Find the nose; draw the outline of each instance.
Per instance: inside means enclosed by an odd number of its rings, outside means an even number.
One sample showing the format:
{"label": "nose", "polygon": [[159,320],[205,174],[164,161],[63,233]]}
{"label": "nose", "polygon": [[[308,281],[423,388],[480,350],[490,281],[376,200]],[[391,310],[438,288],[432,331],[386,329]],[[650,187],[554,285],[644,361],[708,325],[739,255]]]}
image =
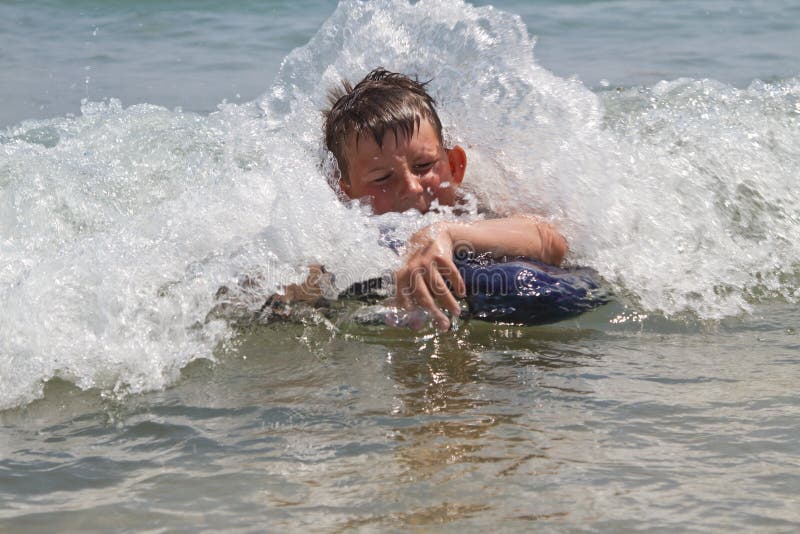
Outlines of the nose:
{"label": "nose", "polygon": [[423,188],[420,182],[420,177],[409,169],[406,169],[403,174],[402,184],[403,186],[403,191],[402,193],[404,197],[416,196],[423,192]]}

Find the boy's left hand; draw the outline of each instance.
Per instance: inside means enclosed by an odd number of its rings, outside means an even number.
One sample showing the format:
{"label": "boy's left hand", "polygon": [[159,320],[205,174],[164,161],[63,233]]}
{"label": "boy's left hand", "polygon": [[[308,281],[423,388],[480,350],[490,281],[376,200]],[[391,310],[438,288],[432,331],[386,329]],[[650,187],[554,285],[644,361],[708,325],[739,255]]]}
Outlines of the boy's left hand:
{"label": "boy's left hand", "polygon": [[464,282],[453,261],[453,240],[446,223],[440,223],[425,228],[413,235],[409,242],[410,253],[404,266],[395,273],[397,304],[404,309],[422,308],[433,316],[438,328],[443,331],[450,327],[450,321],[441,309],[449,310],[454,316],[460,315],[460,307],[453,293],[460,297],[465,296],[466,290]]}

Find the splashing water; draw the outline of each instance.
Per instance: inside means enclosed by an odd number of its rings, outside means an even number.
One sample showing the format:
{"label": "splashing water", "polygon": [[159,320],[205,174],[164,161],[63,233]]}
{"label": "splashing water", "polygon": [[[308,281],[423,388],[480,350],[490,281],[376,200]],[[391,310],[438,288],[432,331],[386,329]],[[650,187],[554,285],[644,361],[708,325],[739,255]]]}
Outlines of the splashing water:
{"label": "splashing water", "polygon": [[[711,319],[737,314],[771,298],[794,302],[800,297],[799,196],[789,181],[800,172],[800,84],[796,78],[738,89],[710,80],[680,80],[595,94],[576,80],[558,78],[535,63],[533,41],[519,17],[490,8],[474,8],[457,1],[383,1],[366,3],[343,1],[314,38],[286,58],[273,85],[258,101],[242,105],[224,104],[207,117],[145,104],[123,108],[118,101],[85,102],[80,116],[24,122],[0,134],[0,296],[5,308],[0,320],[0,408],[23,404],[40,395],[45,381],[60,376],[82,387],[132,393],[166,386],[190,360],[212,357],[213,348],[232,335],[227,322],[207,319],[218,287],[256,280],[249,290],[253,309],[283,284],[300,280],[308,263],[326,264],[342,287],[396,266],[397,257],[377,243],[385,217],[370,217],[362,206],[342,204],[327,184],[321,164],[321,115],[327,88],[346,78],[356,80],[376,65],[426,78],[439,106],[449,142],[464,145],[470,158],[465,186],[496,213],[533,212],[554,220],[570,239],[571,261],[595,267],[632,305],[669,314],[689,313]],[[387,220],[406,234],[437,218],[393,214]]]}

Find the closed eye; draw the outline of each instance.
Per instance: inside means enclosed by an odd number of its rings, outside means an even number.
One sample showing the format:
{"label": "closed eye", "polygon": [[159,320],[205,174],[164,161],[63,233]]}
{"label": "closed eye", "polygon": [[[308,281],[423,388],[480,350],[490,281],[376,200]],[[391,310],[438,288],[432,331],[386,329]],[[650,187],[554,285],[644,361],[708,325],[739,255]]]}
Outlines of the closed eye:
{"label": "closed eye", "polygon": [[378,177],[371,182],[375,183],[382,183],[387,181],[391,176],[391,174],[386,174],[386,175]]}
{"label": "closed eye", "polygon": [[433,166],[435,162],[431,161],[432,162],[425,162],[416,164],[415,167],[418,171],[425,171],[429,169]]}

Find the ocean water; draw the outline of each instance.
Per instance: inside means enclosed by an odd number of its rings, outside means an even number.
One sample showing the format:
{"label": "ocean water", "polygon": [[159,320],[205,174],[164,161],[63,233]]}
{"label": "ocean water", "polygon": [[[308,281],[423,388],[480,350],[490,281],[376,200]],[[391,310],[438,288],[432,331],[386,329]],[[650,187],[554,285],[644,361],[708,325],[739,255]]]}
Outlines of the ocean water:
{"label": "ocean water", "polygon": [[[795,531],[800,525],[800,400],[795,390],[800,377],[800,194],[795,186],[800,159],[800,5],[785,1],[494,1],[472,5],[455,0],[383,1],[147,2],[0,2],[0,502],[0,528],[9,531],[415,531],[777,531]],[[498,212],[533,211],[555,222],[570,240],[569,262],[594,268],[616,296],[613,303],[577,319],[539,328],[464,322],[447,334],[359,325],[352,303],[337,303],[333,316],[307,313],[277,325],[251,321],[264,299],[283,284],[302,280],[310,263],[325,264],[339,288],[397,267],[398,258],[377,243],[386,223],[404,235],[449,214],[371,216],[362,206],[341,204],[327,184],[319,128],[327,88],[342,78],[357,79],[377,64],[430,79],[449,141],[467,148],[469,194]]]}

